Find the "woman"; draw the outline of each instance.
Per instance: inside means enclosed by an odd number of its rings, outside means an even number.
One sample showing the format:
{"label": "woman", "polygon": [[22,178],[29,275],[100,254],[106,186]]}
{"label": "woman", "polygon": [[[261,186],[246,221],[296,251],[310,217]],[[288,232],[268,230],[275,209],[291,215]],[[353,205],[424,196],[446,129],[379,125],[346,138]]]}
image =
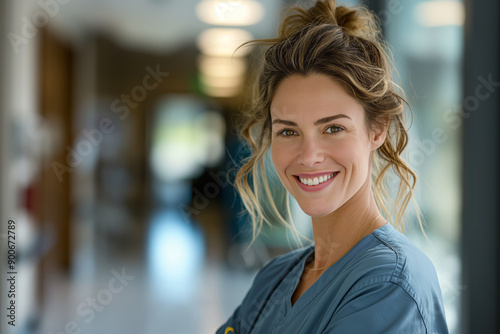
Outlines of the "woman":
{"label": "woman", "polygon": [[401,157],[409,136],[403,123],[404,101],[392,81],[387,56],[373,15],[364,8],[336,7],[336,2],[323,0],[308,10],[294,8],[281,24],[278,39],[256,41],[269,46],[258,82],[254,107],[248,114],[241,133],[251,145],[252,154],[237,174],[236,183],[246,207],[253,220],[255,236],[266,219],[261,204],[262,200],[277,213],[265,175],[264,155],[270,150],[274,167],[284,187],[306,213],[312,217],[314,245],[277,257],[260,270],[242,303],[217,333],[340,333],[447,333],[442,297],[434,267],[425,255],[414,246],[383,217],[380,210],[390,218],[390,199],[383,180],[391,168],[400,181],[397,197],[393,204],[396,227],[400,227],[405,210],[412,196],[417,177]]}

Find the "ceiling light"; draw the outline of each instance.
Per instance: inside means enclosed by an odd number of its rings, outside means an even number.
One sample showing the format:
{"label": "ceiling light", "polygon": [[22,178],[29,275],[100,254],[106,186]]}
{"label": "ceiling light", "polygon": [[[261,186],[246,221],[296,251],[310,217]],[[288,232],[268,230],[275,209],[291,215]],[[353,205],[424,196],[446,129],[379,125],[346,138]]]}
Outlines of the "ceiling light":
{"label": "ceiling light", "polygon": [[203,90],[207,95],[215,97],[233,97],[239,94],[240,90],[240,86],[232,87],[219,87],[205,86],[204,85]]}
{"label": "ceiling light", "polygon": [[464,24],[465,14],[463,3],[456,1],[426,1],[418,4],[415,10],[415,14],[418,21],[425,26],[431,27],[444,26],[461,26]]}
{"label": "ceiling light", "polygon": [[223,77],[211,76],[201,75],[200,78],[201,83],[205,86],[215,87],[228,88],[239,86],[242,84],[243,79],[244,78],[240,76],[238,77]]}
{"label": "ceiling light", "polygon": [[251,33],[242,29],[218,28],[206,29],[198,36],[197,45],[203,54],[211,56],[241,56],[245,55],[250,51],[248,47],[242,47],[235,52],[238,47],[245,42],[254,39]]}
{"label": "ceiling light", "polygon": [[246,68],[246,63],[244,58],[238,57],[213,57],[202,55],[198,57],[198,65],[200,72],[204,75],[214,77],[238,77],[244,75]]}
{"label": "ceiling light", "polygon": [[203,0],[197,5],[196,12],[199,19],[204,22],[214,25],[221,25],[242,26],[255,24],[262,20],[264,13],[263,6],[258,2],[251,0]]}

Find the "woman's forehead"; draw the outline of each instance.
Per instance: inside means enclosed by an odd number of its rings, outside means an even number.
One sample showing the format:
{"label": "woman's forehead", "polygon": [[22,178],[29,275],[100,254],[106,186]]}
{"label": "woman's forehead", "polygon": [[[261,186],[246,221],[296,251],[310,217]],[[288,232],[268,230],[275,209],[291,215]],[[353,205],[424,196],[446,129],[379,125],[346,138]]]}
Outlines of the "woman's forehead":
{"label": "woman's forehead", "polygon": [[349,115],[353,120],[363,116],[363,108],[361,104],[348,94],[342,86],[328,77],[323,75],[318,74],[305,76],[299,75],[294,75],[283,80],[278,87],[273,97],[270,109],[272,118],[323,118],[325,115],[332,116],[340,113]]}

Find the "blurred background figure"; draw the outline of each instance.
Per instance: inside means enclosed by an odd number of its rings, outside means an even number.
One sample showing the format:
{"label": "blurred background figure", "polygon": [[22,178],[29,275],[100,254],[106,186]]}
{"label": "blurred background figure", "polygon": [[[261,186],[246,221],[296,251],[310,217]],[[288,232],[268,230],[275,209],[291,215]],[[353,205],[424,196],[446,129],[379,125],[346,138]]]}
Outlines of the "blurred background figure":
{"label": "blurred background figure", "polygon": [[[238,114],[249,101],[249,86],[264,51],[237,47],[247,40],[274,36],[279,14],[284,7],[302,1],[226,0],[100,0],[5,0],[0,3],[0,126],[1,310],[0,333],[214,333],[241,301],[255,274],[269,259],[300,245],[282,225],[268,226],[254,244],[242,205],[230,182],[247,151],[235,129]],[[380,18],[382,29],[392,48],[399,76],[395,76],[406,92],[413,116],[407,160],[421,177],[417,197],[425,217],[428,241],[417,227],[407,229],[406,234],[434,261],[441,284],[451,333],[492,333],[500,331],[499,257],[499,120],[500,54],[499,4],[482,0],[470,1],[403,0],[337,1],[344,5],[368,5]],[[7,236],[9,219],[16,225],[16,297],[8,297]],[[296,228],[306,237],[311,235],[309,220],[292,201]],[[15,327],[8,324],[10,300],[15,300]]]}

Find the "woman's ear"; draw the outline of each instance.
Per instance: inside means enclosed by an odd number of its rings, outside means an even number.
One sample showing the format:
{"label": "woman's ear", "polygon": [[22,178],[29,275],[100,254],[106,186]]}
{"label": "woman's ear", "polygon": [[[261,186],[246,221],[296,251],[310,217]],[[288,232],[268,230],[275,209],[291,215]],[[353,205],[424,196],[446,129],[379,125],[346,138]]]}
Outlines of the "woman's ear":
{"label": "woman's ear", "polygon": [[371,146],[372,151],[373,151],[379,148],[385,141],[387,134],[387,132],[390,121],[388,116],[385,120],[379,123],[375,124],[373,124],[370,134],[371,144],[372,148]]}

